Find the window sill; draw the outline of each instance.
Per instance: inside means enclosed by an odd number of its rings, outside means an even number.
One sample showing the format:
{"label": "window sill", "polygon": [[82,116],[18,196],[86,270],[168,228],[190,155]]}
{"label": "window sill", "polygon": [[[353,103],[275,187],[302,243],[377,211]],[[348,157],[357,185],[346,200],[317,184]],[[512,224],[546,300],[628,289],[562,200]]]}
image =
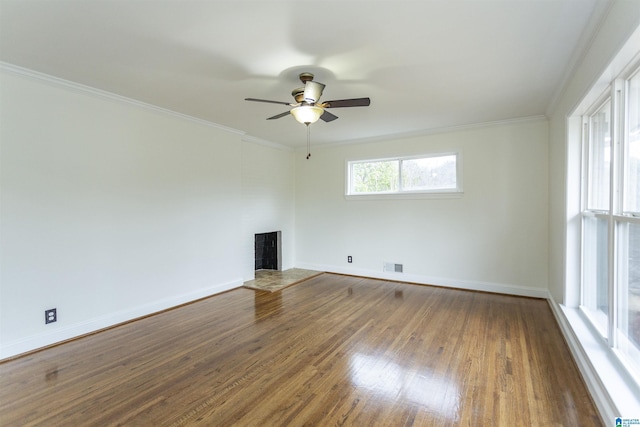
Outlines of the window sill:
{"label": "window sill", "polygon": [[446,192],[413,192],[391,193],[367,194],[345,194],[345,200],[389,200],[412,199],[455,199],[463,197],[463,191],[448,191]]}
{"label": "window sill", "polygon": [[[640,385],[624,366],[614,350],[608,347],[591,325],[582,311],[578,308],[570,308],[560,304],[563,313],[579,346],[574,354],[587,385],[601,411],[603,402],[610,410],[600,414],[604,417],[629,417],[638,418],[640,414]],[[614,421],[604,418],[604,422]],[[603,389],[604,393],[597,389]]]}

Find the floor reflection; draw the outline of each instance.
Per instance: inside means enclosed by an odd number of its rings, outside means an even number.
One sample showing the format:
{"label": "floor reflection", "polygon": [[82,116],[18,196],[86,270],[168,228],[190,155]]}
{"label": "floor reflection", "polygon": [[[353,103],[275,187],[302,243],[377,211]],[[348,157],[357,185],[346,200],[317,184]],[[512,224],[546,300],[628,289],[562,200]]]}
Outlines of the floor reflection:
{"label": "floor reflection", "polygon": [[409,401],[443,417],[455,419],[459,404],[459,390],[457,384],[448,379],[427,370],[417,370],[405,368],[386,357],[356,353],[350,360],[350,376],[353,386],[364,389],[382,399],[392,402]]}
{"label": "floor reflection", "polygon": [[263,319],[269,316],[279,315],[282,311],[282,292],[255,291],[254,296],[254,314],[256,319]]}

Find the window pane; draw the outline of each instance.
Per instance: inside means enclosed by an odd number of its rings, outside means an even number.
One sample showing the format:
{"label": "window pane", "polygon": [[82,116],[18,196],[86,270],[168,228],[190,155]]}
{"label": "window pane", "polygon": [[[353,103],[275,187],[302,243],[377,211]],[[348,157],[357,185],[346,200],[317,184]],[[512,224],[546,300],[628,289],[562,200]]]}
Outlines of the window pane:
{"label": "window pane", "polygon": [[630,212],[636,212],[640,213],[640,72],[628,81],[628,111],[627,115],[628,125],[626,161],[625,200],[625,211]]}
{"label": "window pane", "polygon": [[603,210],[609,210],[610,159],[611,152],[610,145],[610,126],[611,104],[608,100],[597,112],[590,117],[589,124],[589,162],[588,197],[587,201],[588,209]]}
{"label": "window pane", "polygon": [[351,166],[351,193],[376,193],[383,192],[398,191],[399,169],[399,161],[393,160],[391,161],[382,161],[354,163]]}
{"label": "window pane", "polygon": [[404,191],[420,191],[429,190],[456,189],[456,155],[441,156],[406,160],[402,161],[402,186]]}
{"label": "window pane", "polygon": [[636,366],[640,371],[640,224],[624,224],[620,225],[620,250],[621,260],[619,282],[618,329],[618,347],[631,361],[635,361]]}
{"label": "window pane", "polygon": [[608,242],[608,222],[604,219],[584,217],[584,257],[583,266],[584,270],[583,287],[583,304],[595,322],[600,328],[602,333],[606,336],[608,320],[608,308],[609,304],[608,297],[608,252],[607,248]]}

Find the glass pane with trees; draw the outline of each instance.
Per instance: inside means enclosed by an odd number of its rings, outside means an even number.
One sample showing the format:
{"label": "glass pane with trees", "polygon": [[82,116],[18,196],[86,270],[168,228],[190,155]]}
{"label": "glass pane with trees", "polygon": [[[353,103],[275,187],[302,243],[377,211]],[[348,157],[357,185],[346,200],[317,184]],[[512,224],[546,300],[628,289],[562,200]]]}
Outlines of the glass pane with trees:
{"label": "glass pane with trees", "polygon": [[369,193],[392,192],[398,191],[399,187],[398,170],[399,172],[399,163],[396,159],[391,161],[382,161],[354,163],[351,170],[353,191],[356,193]]}
{"label": "glass pane with trees", "polygon": [[434,190],[451,189],[456,189],[456,155],[449,155],[447,156],[429,157],[425,158],[405,160],[402,161],[402,186],[405,191]]}
{"label": "glass pane with trees", "polygon": [[457,154],[443,154],[415,158],[417,157],[400,158],[364,161],[354,161],[348,163],[348,187],[347,194],[351,195],[366,194],[440,192],[460,192],[458,177],[460,173]]}

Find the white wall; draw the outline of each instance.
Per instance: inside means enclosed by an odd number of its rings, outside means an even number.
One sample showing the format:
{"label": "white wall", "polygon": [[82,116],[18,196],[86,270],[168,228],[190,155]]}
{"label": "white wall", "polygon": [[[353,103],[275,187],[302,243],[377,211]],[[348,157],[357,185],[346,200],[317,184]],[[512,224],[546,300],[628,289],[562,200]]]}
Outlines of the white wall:
{"label": "white wall", "polygon": [[[57,81],[38,78],[4,67],[0,76],[1,101],[0,157],[0,358],[4,358],[241,285],[245,266],[253,262],[253,253],[245,251],[247,231],[273,227],[283,230],[287,242],[286,265],[292,265],[293,219],[291,153],[242,142],[239,133]],[[271,192],[256,196],[258,172],[243,180],[241,174],[262,161],[279,168],[264,185]],[[44,309],[58,308],[58,322],[44,325]]]}
{"label": "white wall", "polygon": [[[302,267],[419,282],[536,296],[546,296],[548,270],[547,266],[548,128],[545,119],[533,119],[411,138],[328,148],[314,147],[312,159],[308,161],[302,156],[296,156],[297,179],[296,194],[296,264]],[[464,173],[464,193],[461,198],[408,200],[345,200],[345,161],[350,160],[446,152],[457,151],[462,152]],[[382,274],[383,261],[403,263],[404,274]],[[353,264],[347,264],[347,255],[353,256]]]}
{"label": "white wall", "polygon": [[294,268],[295,253],[294,242],[294,192],[295,184],[294,153],[290,150],[280,150],[248,142],[244,142],[243,147],[242,180],[243,200],[243,252],[244,256],[243,273],[244,281],[254,279],[255,259],[254,243],[255,234],[276,231],[282,231],[282,270]]}

